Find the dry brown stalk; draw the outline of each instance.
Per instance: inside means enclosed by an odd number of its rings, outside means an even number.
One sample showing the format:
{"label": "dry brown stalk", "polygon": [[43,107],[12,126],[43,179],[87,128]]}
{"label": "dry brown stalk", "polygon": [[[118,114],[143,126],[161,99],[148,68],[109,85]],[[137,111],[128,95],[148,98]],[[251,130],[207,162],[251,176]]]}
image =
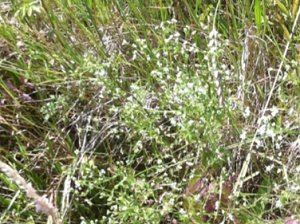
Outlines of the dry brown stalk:
{"label": "dry brown stalk", "polygon": [[40,196],[37,192],[32,186],[31,183],[26,182],[24,178],[20,176],[18,172],[4,162],[0,161],[0,170],[5,174],[19,186],[19,188],[20,188],[26,192],[26,196],[34,201],[35,207],[37,211],[45,214],[46,215],[51,216],[54,221],[55,224],[60,224],[62,223],[59,217],[59,213],[57,208],[44,196]]}

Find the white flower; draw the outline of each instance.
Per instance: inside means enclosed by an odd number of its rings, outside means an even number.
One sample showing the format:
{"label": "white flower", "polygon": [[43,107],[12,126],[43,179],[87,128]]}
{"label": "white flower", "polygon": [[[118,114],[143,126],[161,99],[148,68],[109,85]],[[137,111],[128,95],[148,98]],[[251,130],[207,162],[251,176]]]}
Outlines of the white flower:
{"label": "white flower", "polygon": [[171,21],[171,23],[175,24],[176,22],[177,24],[177,20],[174,18],[172,18]]}
{"label": "white flower", "polygon": [[193,88],[194,84],[192,83],[188,83],[187,85],[191,90]]}
{"label": "white flower", "polygon": [[188,122],[188,126],[192,126],[194,122],[193,120],[189,120]]}
{"label": "white flower", "polygon": [[246,135],[247,133],[244,129],[240,135],[240,139],[243,140],[245,140],[246,139]]}
{"label": "white flower", "polygon": [[290,108],[288,111],[288,115],[292,115],[294,112],[295,111],[294,108]]}
{"label": "white flower", "polygon": [[175,32],[174,35],[174,37],[178,38],[179,36],[180,38],[180,33],[179,32]]}
{"label": "white flower", "polygon": [[244,117],[247,118],[250,116],[250,111],[249,107],[246,107],[246,108],[243,114]]}
{"label": "white flower", "polygon": [[269,172],[274,168],[274,164],[273,164],[266,166],[266,171]]}
{"label": "white flower", "polygon": [[299,185],[297,184],[292,184],[294,185],[290,186],[289,191],[293,193],[295,193],[299,191],[300,189]]}
{"label": "white flower", "polygon": [[278,208],[282,208],[283,206],[282,202],[278,199],[275,204],[275,207]]}
{"label": "white flower", "polygon": [[105,77],[107,74],[107,72],[103,69],[99,70],[98,69],[95,73],[96,76],[101,77]]}
{"label": "white flower", "polygon": [[186,213],[187,212],[183,209],[181,208],[180,207],[179,212],[181,215],[185,215]]}
{"label": "white flower", "polygon": [[169,43],[173,38],[173,35],[170,35],[166,40],[165,38],[165,43]]}
{"label": "white flower", "polygon": [[274,106],[270,109],[272,117],[275,117],[278,113],[279,111],[277,107]]}
{"label": "white flower", "polygon": [[261,125],[258,129],[257,133],[260,135],[264,135],[266,132],[267,127],[266,126],[264,123],[263,125]]}
{"label": "white flower", "polygon": [[275,135],[274,131],[272,129],[268,129],[266,132],[266,134],[267,136],[272,138],[273,140],[275,136]]}
{"label": "white flower", "polygon": [[216,201],[215,203],[215,207],[217,211],[220,205],[220,201]]}
{"label": "white flower", "polygon": [[137,56],[137,51],[135,51],[137,50],[133,51],[133,55],[132,60],[135,60]]}
{"label": "white flower", "polygon": [[125,40],[127,39],[123,39],[122,44],[122,46],[127,45],[129,43]]}
{"label": "white flower", "polygon": [[218,33],[216,29],[212,29],[212,30],[209,34],[209,38],[212,39],[217,37],[218,35]]}
{"label": "white flower", "polygon": [[186,165],[189,166],[193,166],[195,164],[191,162],[186,162]]}
{"label": "white flower", "polygon": [[170,121],[171,125],[174,126],[178,123],[177,122],[175,118],[171,118]]}
{"label": "white flower", "polygon": [[229,220],[234,221],[234,217],[230,212],[228,215]]}
{"label": "white flower", "polygon": [[25,45],[23,41],[18,41],[16,45],[18,48],[24,47]]}
{"label": "white flower", "polygon": [[176,189],[177,184],[178,183],[174,182],[170,184],[170,186],[172,189]]}

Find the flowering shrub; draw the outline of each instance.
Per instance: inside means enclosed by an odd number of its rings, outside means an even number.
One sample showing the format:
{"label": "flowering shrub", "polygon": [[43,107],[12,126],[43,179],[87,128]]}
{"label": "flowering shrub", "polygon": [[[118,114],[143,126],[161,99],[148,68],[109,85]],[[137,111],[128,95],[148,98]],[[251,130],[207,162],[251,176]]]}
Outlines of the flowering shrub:
{"label": "flowering shrub", "polygon": [[[290,4],[255,1],[243,4],[237,1],[114,1],[87,0],[51,1],[17,1],[4,1],[0,3],[0,126],[0,164],[12,164],[16,168],[11,170],[4,165],[0,177],[0,207],[4,212],[0,217],[0,223],[46,223],[166,223],[270,223],[296,221],[299,207],[299,52],[296,44],[299,34],[298,18],[300,13],[298,0]],[[35,208],[43,212],[37,214]],[[47,195],[47,199],[38,195]]]}

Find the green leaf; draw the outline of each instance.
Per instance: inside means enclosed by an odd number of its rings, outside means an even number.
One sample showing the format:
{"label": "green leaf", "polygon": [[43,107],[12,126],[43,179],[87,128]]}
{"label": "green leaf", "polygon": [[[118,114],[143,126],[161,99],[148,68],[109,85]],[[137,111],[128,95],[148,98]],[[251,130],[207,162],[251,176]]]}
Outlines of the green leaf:
{"label": "green leaf", "polygon": [[277,6],[278,6],[282,13],[283,13],[287,16],[289,16],[289,11],[285,6],[283,3],[282,4],[280,0],[275,0]]}
{"label": "green leaf", "polygon": [[262,11],[260,3],[260,0],[255,0],[254,10],[255,18],[255,22],[258,29],[259,30],[261,29],[262,21]]}
{"label": "green leaf", "polygon": [[92,8],[93,4],[93,0],[87,0],[87,4],[89,8]]}

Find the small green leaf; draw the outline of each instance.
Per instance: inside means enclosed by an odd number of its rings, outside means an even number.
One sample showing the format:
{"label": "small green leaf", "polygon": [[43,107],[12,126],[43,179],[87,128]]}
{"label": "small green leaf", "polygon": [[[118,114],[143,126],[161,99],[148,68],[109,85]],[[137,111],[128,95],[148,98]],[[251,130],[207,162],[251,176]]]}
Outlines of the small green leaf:
{"label": "small green leaf", "polygon": [[283,6],[285,5],[281,3],[280,0],[275,0],[276,3],[281,11],[287,16],[289,16],[289,12],[285,6]]}
{"label": "small green leaf", "polygon": [[255,0],[254,10],[255,18],[255,22],[258,29],[259,30],[261,29],[262,21],[262,12],[260,2],[260,0]]}
{"label": "small green leaf", "polygon": [[87,4],[89,8],[92,8],[93,4],[93,0],[87,0]]}

